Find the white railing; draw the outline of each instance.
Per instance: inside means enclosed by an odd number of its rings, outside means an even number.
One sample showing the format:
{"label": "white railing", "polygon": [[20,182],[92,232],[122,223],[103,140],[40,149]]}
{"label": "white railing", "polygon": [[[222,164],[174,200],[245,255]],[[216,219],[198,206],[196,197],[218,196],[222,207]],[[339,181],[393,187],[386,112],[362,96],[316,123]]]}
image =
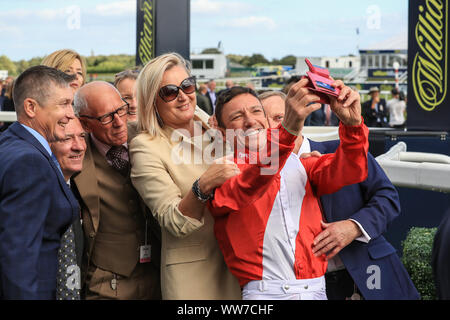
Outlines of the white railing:
{"label": "white railing", "polygon": [[16,113],[17,112],[1,111],[0,112],[0,122],[13,122],[17,120]]}
{"label": "white railing", "polygon": [[322,126],[305,126],[302,131],[303,136],[312,140],[320,142],[325,141],[334,140],[338,140],[339,138],[339,134],[338,127]]}
{"label": "white railing", "polygon": [[408,79],[408,73],[407,71],[405,72],[401,75],[399,79],[399,83],[406,83]]}
{"label": "white railing", "polygon": [[400,142],[395,145],[386,153],[377,157],[376,159],[394,185],[401,187],[416,188],[441,192],[450,193],[450,157],[445,155],[439,154],[412,152],[406,152],[407,146],[404,142]]}

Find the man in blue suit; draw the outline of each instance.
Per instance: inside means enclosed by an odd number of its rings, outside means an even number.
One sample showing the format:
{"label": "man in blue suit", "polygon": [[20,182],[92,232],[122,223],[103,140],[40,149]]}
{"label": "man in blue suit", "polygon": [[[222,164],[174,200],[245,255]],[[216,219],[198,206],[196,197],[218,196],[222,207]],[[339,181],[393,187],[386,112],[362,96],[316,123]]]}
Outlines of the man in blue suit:
{"label": "man in blue suit", "polygon": [[[420,299],[419,295],[395,250],[382,235],[387,229],[389,225],[400,213],[400,206],[398,193],[372,155],[368,153],[368,176],[366,180],[360,183],[345,187],[333,194],[321,196],[321,206],[324,217],[323,230],[314,240],[312,250],[318,255],[326,254],[329,264],[326,279],[327,295],[330,300],[337,300],[349,298],[359,299],[361,294],[364,299]],[[286,95],[278,93],[265,93],[260,96],[270,127],[275,127],[283,120]],[[295,152],[299,154],[317,151],[322,154],[335,152],[340,141],[315,142],[301,137],[297,138]]]}
{"label": "man in blue suit", "polygon": [[72,106],[73,92],[69,85],[73,78],[55,69],[42,66],[28,68],[19,76],[15,84],[13,95],[18,121],[11,125],[0,137],[0,299],[55,299],[57,264],[57,255],[61,236],[74,219],[78,217],[79,208],[76,200],[65,182],[59,165],[51,151],[49,143],[65,138],[65,126],[74,116]]}

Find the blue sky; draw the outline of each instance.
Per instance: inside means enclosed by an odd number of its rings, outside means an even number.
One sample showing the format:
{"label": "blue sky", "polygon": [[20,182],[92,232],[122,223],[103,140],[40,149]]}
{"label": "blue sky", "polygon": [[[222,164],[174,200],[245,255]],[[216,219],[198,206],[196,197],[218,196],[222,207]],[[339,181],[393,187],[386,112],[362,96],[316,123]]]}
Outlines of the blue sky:
{"label": "blue sky", "polygon": [[[191,51],[200,51],[205,48],[214,47],[221,41],[226,54],[232,53],[246,55],[260,53],[270,59],[292,54],[299,56],[338,56],[356,52],[356,47],[366,48],[393,37],[407,36],[408,0],[324,0],[320,1],[308,0],[191,0]],[[63,48],[72,48],[84,55],[90,55],[92,50],[95,54],[115,54],[119,53],[134,54],[135,48],[136,0],[0,0],[0,55],[5,54],[13,60],[29,59],[35,56],[44,56],[55,50]],[[359,37],[355,34],[358,27],[360,32]]]}

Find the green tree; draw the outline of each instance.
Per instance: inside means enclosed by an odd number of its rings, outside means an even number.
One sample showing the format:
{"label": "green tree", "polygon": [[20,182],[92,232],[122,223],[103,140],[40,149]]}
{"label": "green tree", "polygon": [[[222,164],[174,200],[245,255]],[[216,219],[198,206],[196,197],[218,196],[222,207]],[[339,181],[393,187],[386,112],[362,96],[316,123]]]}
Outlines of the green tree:
{"label": "green tree", "polygon": [[242,64],[242,60],[246,57],[245,56],[233,54],[229,54],[225,57],[231,62],[233,62],[238,64]]}
{"label": "green tree", "polygon": [[205,54],[221,54],[221,51],[217,48],[208,48],[206,49],[205,49],[200,53]]}
{"label": "green tree", "polygon": [[128,68],[122,63],[115,61],[111,61],[107,60],[95,66],[88,67],[88,73],[116,73],[124,70]]}
{"label": "green tree", "polygon": [[282,65],[295,66],[298,58],[293,55],[288,55],[279,60],[279,64]]}
{"label": "green tree", "polygon": [[15,62],[17,70],[17,73],[20,74],[24,71],[30,66],[28,61],[24,60],[19,60],[21,61]]}
{"label": "green tree", "polygon": [[13,61],[10,60],[7,56],[3,55],[1,56],[0,57],[0,70],[7,70],[9,75],[17,75],[17,68]]}
{"label": "green tree", "polygon": [[244,56],[241,62],[242,65],[249,67],[251,67],[255,65],[263,65],[270,64],[268,60],[261,54],[254,54],[251,56]]}

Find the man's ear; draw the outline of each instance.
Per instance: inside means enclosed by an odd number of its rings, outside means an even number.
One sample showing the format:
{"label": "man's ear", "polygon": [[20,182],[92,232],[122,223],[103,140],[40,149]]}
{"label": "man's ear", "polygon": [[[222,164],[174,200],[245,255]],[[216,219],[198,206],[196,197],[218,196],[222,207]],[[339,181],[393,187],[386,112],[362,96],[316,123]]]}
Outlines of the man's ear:
{"label": "man's ear", "polygon": [[37,101],[31,98],[26,98],[23,103],[23,109],[28,118],[35,118],[36,114],[36,109],[38,108],[38,104]]}
{"label": "man's ear", "polygon": [[90,133],[91,132],[90,128],[87,123],[87,120],[81,117],[78,118],[83,128],[86,133]]}

